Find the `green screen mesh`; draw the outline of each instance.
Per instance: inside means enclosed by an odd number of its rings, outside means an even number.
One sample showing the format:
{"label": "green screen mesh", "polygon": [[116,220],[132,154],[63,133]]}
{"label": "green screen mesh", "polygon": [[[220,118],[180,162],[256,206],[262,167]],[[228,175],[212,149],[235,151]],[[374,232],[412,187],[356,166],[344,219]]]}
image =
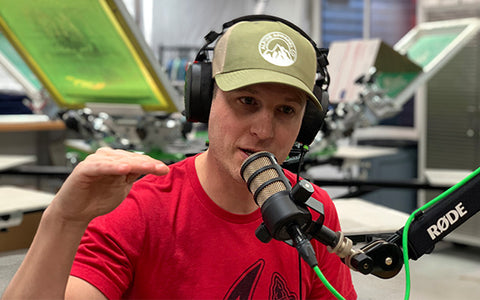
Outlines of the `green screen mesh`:
{"label": "green screen mesh", "polygon": [[109,6],[112,2],[97,0],[67,1],[44,0],[40,1],[20,0],[0,0],[0,25],[18,51],[53,97],[61,106],[78,107],[88,102],[139,104],[148,110],[161,110],[172,111],[176,110],[169,96],[141,53],[122,28],[117,18],[119,12]]}

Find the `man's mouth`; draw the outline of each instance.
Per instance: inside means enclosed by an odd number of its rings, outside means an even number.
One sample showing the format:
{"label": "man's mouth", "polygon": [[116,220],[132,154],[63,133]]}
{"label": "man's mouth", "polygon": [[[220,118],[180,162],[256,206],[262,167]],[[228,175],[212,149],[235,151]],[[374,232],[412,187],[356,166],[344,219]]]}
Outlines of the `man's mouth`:
{"label": "man's mouth", "polygon": [[241,148],[241,150],[249,156],[257,152],[258,152],[258,151],[251,149],[247,149]]}

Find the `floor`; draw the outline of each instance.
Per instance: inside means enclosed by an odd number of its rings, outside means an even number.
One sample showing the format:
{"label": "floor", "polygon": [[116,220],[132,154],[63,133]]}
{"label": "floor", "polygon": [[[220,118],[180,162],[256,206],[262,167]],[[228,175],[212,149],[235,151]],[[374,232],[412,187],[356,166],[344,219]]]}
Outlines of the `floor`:
{"label": "floor", "polygon": [[[454,245],[448,242],[442,242],[437,244],[433,253],[422,257],[417,261],[410,261],[411,281],[411,291],[409,300],[436,300],[477,299],[480,292],[480,248]],[[356,272],[352,273],[359,300],[405,299],[405,274],[403,269],[398,275],[390,279],[381,279],[371,275],[364,275]],[[21,262],[25,254],[25,250],[18,250],[0,253],[0,295],[2,294],[8,283]]]}
{"label": "floor", "polygon": [[0,252],[0,295],[2,295],[9,282],[13,276],[20,265],[25,255],[26,251],[24,249],[11,251]]}

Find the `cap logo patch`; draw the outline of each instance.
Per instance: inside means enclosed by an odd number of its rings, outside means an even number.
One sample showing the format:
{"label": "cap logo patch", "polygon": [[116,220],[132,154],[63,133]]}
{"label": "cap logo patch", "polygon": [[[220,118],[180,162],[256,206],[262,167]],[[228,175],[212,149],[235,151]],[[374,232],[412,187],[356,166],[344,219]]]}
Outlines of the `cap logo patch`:
{"label": "cap logo patch", "polygon": [[297,57],[297,51],[295,45],[290,37],[285,34],[281,32],[270,32],[262,37],[259,43],[258,48],[261,55],[265,60],[275,65],[280,66],[290,66],[296,61]]}

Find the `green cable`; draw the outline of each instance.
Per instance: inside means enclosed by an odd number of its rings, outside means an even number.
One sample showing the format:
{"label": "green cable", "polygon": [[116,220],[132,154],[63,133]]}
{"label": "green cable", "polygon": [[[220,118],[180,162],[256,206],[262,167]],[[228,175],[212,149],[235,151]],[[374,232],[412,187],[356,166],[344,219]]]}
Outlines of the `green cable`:
{"label": "green cable", "polygon": [[[318,277],[324,285],[337,299],[341,300],[345,300],[345,298],[331,285],[323,274],[318,266],[319,265],[317,265],[313,267],[313,269]],[[306,151],[310,150],[309,149],[308,145],[303,145],[303,149]]]}
{"label": "green cable", "polygon": [[320,270],[318,266],[319,265],[313,267],[313,268],[319,278],[322,282],[327,288],[337,299],[341,300],[345,300],[345,299],[328,281]]}
{"label": "green cable", "polygon": [[480,173],[480,168],[478,168],[466,177],[461,181],[444,192],[432,200],[416,210],[410,215],[407,221],[403,230],[402,240],[403,256],[405,268],[406,284],[405,291],[405,295],[404,299],[408,300],[410,296],[410,271],[409,267],[408,246],[408,234],[410,226],[417,213],[426,209],[427,209],[453,192],[462,186],[472,178],[476,176]]}

